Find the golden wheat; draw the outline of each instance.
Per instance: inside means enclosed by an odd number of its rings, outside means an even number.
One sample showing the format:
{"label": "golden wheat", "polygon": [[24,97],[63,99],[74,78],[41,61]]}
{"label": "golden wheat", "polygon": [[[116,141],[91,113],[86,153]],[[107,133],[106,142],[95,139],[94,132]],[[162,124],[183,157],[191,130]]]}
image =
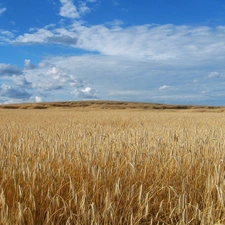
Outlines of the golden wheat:
{"label": "golden wheat", "polygon": [[224,184],[225,166],[225,118],[223,113],[180,111],[128,110],[102,110],[48,109],[42,110],[0,109],[0,224],[49,224],[101,225],[108,224],[114,225],[174,224],[225,224],[225,188]]}

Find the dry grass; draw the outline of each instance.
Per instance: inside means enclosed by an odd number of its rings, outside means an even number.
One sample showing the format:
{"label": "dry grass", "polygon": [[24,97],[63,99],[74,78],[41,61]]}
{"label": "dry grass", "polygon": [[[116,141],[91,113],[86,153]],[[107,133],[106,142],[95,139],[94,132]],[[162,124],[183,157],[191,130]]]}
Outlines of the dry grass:
{"label": "dry grass", "polygon": [[64,108],[83,109],[111,109],[143,109],[148,110],[152,109],[157,110],[187,110],[187,109],[191,110],[204,112],[209,111],[217,111],[221,112],[225,111],[225,107],[213,106],[204,106],[182,105],[171,105],[152,103],[127,102],[117,101],[73,101],[71,102],[53,102],[35,103],[13,104],[6,104],[0,105],[0,108],[7,109],[42,109],[57,108],[61,108],[66,109]]}
{"label": "dry grass", "polygon": [[93,110],[81,109],[37,109],[33,110],[13,109],[0,109],[0,224],[38,224],[55,225],[59,224],[96,225],[111,224],[109,225],[186,224],[225,224],[225,188],[224,183],[225,161],[225,118],[223,113],[214,113],[208,112],[202,113],[188,110],[176,111],[144,110],[100,110],[91,108]]}

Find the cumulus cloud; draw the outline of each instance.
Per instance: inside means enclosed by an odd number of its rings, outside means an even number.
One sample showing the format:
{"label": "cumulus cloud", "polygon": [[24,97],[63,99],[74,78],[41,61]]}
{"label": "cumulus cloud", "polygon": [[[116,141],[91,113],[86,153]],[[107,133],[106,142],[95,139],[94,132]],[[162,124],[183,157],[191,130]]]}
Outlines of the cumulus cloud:
{"label": "cumulus cloud", "polygon": [[72,0],[60,0],[60,1],[62,5],[62,7],[60,9],[60,16],[72,19],[75,19],[80,18],[80,15],[78,11],[76,6],[74,5]]}
{"label": "cumulus cloud", "polygon": [[35,96],[35,101],[38,102],[42,102],[42,98],[39,96]]}
{"label": "cumulus cloud", "polygon": [[[56,65],[58,62],[44,61],[39,64],[40,65],[34,69],[36,70],[29,70],[25,69],[23,72],[23,76],[18,77],[14,76],[11,80],[15,87],[20,88],[23,86],[25,88],[32,94],[31,101],[37,101],[36,95],[40,97],[42,101],[58,101],[62,100],[67,101],[71,100],[97,97],[94,90],[93,86],[89,86],[90,89],[85,89],[89,83],[88,79],[83,77],[75,70],[71,70],[67,69],[67,65],[62,66]],[[77,95],[75,95],[74,91],[75,90],[77,91]]]}
{"label": "cumulus cloud", "polygon": [[78,88],[83,87],[84,83],[82,80],[83,79],[78,79],[75,75],[71,74],[67,69],[60,67],[52,67],[46,71],[45,74],[46,74],[44,77],[44,74],[40,74],[38,75],[39,79],[43,79],[42,80],[40,83],[39,81],[35,82],[35,86],[39,88],[38,89],[46,91],[50,91],[63,89],[70,88]]}
{"label": "cumulus cloud", "polygon": [[87,87],[85,88],[80,90],[76,90],[71,93],[74,93],[76,97],[76,98],[85,99],[98,99],[98,95],[96,91],[96,90],[93,89],[89,87]]}
{"label": "cumulus cloud", "polygon": [[0,8],[0,16],[7,10],[4,6],[4,8]]}
{"label": "cumulus cloud", "polygon": [[39,68],[47,68],[53,66],[55,65],[53,64],[48,63],[50,62],[45,61],[41,61],[38,65]]}
{"label": "cumulus cloud", "polygon": [[35,65],[31,63],[31,60],[26,59],[24,60],[25,68],[28,69],[34,69],[37,67]]}
{"label": "cumulus cloud", "polygon": [[85,2],[81,2],[81,4],[79,6],[79,11],[81,14],[85,14],[90,12],[91,10],[86,4]]}
{"label": "cumulus cloud", "polygon": [[28,100],[31,96],[31,94],[22,89],[16,88],[13,87],[9,85],[4,84],[0,86],[0,94],[1,98],[4,97],[15,99]]}
{"label": "cumulus cloud", "polygon": [[22,70],[15,66],[8,64],[6,64],[0,63],[0,76],[7,76],[20,75],[22,74]]}
{"label": "cumulus cloud", "polygon": [[84,87],[85,83],[85,81],[79,78],[77,78],[72,80],[71,80],[69,84],[71,87],[82,88]]}
{"label": "cumulus cloud", "polygon": [[17,76],[13,75],[11,79],[12,79],[13,84],[17,86],[17,87],[26,88],[30,88],[28,89],[32,88],[32,83],[27,81],[27,79],[23,76]]}

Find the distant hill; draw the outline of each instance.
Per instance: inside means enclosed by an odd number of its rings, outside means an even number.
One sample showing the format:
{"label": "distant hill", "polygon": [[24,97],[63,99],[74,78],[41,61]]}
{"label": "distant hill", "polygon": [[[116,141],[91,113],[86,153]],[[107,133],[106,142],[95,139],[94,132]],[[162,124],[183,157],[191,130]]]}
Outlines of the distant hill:
{"label": "distant hill", "polygon": [[112,101],[72,101],[68,102],[50,102],[32,103],[10,104],[6,104],[0,105],[0,108],[5,109],[41,109],[62,108],[87,109],[126,109],[157,110],[189,110],[191,109],[195,111],[213,111],[211,110],[220,111],[225,111],[225,107],[214,106],[182,105],[172,105],[162,104],[152,103],[134,102]]}

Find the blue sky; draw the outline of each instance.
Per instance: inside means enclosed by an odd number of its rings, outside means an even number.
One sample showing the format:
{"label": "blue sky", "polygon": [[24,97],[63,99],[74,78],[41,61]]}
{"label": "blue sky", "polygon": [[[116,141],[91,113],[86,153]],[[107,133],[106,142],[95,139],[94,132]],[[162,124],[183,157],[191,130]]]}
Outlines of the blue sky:
{"label": "blue sky", "polygon": [[43,1],[29,0],[23,0],[19,2],[15,0],[0,0],[0,103],[36,102],[45,101],[67,101],[93,99],[106,100],[117,100],[151,102],[178,104],[225,105],[225,2],[221,0],[151,0],[145,1],[129,0],[47,0]]}

